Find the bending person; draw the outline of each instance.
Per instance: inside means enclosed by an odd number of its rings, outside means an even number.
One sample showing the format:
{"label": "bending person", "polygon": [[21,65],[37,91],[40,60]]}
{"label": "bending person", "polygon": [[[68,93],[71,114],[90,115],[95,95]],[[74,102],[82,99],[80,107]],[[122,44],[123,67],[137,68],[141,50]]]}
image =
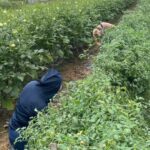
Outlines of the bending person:
{"label": "bending person", "polygon": [[9,125],[9,138],[12,149],[17,150],[24,150],[24,148],[27,142],[26,141],[22,142],[18,142],[14,144],[15,140],[19,137],[19,133],[16,131],[18,128],[27,127],[30,120],[30,117],[36,116],[37,114],[38,113],[34,110],[36,109],[40,111],[41,110],[47,106],[50,101],[51,98],[58,92],[60,88],[62,83],[62,79],[61,75],[58,71],[51,69],[53,70],[47,70],[49,71],[45,74],[43,76],[40,81],[36,80],[32,81],[27,84],[23,89],[19,97],[19,99],[17,103],[16,108],[10,120]]}
{"label": "bending person", "polygon": [[93,37],[96,45],[100,46],[101,45],[100,36],[101,38],[104,34],[105,29],[110,29],[108,28],[116,27],[114,25],[107,22],[100,22],[100,23],[97,27],[93,29]]}

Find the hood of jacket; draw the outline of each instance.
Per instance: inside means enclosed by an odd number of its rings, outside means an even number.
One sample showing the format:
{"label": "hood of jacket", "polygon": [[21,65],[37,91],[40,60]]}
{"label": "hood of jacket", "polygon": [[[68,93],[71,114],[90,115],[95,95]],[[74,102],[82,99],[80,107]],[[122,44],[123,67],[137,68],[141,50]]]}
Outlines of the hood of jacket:
{"label": "hood of jacket", "polygon": [[49,99],[55,95],[57,93],[61,86],[62,82],[62,77],[60,73],[56,70],[54,69],[49,69],[42,77],[39,82],[40,82],[39,87],[40,85],[43,91],[45,96]]}

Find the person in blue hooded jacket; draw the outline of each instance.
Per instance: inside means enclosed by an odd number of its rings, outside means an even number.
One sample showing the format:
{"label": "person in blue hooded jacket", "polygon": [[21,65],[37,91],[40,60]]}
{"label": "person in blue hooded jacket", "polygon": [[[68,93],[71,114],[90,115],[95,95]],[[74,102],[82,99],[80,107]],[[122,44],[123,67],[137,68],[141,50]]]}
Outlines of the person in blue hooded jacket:
{"label": "person in blue hooded jacket", "polygon": [[34,80],[28,83],[23,89],[20,95],[16,105],[16,108],[10,120],[9,125],[9,140],[13,150],[24,150],[24,148],[27,142],[25,141],[14,143],[17,138],[19,137],[19,133],[16,131],[18,128],[27,127],[30,120],[30,117],[36,116],[37,114],[38,113],[34,110],[36,109],[39,111],[46,107],[50,101],[51,98],[58,92],[60,88],[62,83],[62,79],[61,74],[57,71],[53,69],[51,69],[45,74],[44,74],[40,80]]}

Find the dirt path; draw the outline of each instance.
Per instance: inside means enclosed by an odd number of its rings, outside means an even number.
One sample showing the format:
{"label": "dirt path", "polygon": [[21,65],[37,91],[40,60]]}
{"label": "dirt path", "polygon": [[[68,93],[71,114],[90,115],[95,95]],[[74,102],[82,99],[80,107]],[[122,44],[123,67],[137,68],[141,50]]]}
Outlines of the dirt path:
{"label": "dirt path", "polygon": [[0,132],[0,150],[8,150],[9,145],[8,142],[8,137],[7,130],[3,130],[5,131]]}
{"label": "dirt path", "polygon": [[85,78],[89,73],[90,75],[91,69],[91,57],[90,55],[90,59],[82,60],[78,58],[75,59],[68,62],[64,62],[61,66],[61,68],[59,69],[63,77],[63,81],[65,82],[74,81]]}

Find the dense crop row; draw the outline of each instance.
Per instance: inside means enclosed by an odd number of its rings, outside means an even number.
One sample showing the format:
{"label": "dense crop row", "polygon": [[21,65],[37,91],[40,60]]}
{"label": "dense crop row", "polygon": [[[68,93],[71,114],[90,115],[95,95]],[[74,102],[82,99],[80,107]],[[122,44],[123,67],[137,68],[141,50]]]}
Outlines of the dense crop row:
{"label": "dense crop row", "polygon": [[[104,39],[104,44],[102,52],[97,61],[98,63],[98,67],[99,67],[109,76],[111,84],[116,87],[119,86],[125,87],[129,90],[128,91],[132,98],[135,98],[143,104],[143,110],[147,111],[149,110],[150,102],[150,50],[149,52],[150,42],[149,26],[150,20],[150,7],[145,7],[143,6],[137,15],[139,18],[137,19],[134,14],[130,16],[130,21],[128,17],[124,17],[124,23],[119,26],[120,28],[113,31],[108,34]],[[144,116],[150,120],[150,116],[149,117],[148,112]],[[99,58],[103,62],[99,64]],[[121,31],[118,29],[122,28],[122,30]],[[145,13],[145,16],[142,14]]]}
{"label": "dense crop row", "polygon": [[25,0],[0,0],[0,8],[7,9],[14,9],[19,8],[25,4]]}
{"label": "dense crop row", "polygon": [[24,8],[15,10],[8,10],[0,9],[0,84],[0,100],[6,101],[7,99],[16,98],[23,84],[33,78],[37,78],[37,74],[47,66],[59,58],[66,58],[70,57],[79,50],[84,48],[88,46],[92,42],[91,33],[94,26],[98,24],[100,20],[112,20],[117,17],[118,14],[122,13],[124,9],[137,0],[112,0],[114,1],[98,0],[67,0],[63,1],[52,1],[49,5],[42,4],[38,4],[33,6],[25,6]]}
{"label": "dense crop row", "polygon": [[148,49],[150,45],[150,37],[149,39],[150,32],[149,28],[150,20],[149,2],[146,0],[141,0],[135,12],[127,12],[121,23],[112,31],[110,31],[104,39],[104,44],[99,54],[93,67],[93,71],[92,75],[82,81],[78,81],[78,83],[71,83],[68,88],[69,92],[61,95],[60,98],[62,104],[60,108],[56,108],[50,107],[45,113],[39,112],[38,116],[32,121],[26,131],[23,133],[24,137],[28,139],[29,143],[28,142],[29,149],[39,149],[48,150],[50,143],[56,143],[60,150],[107,150],[129,150],[133,149],[138,150],[148,150],[150,145],[149,132],[148,133],[149,127],[142,114],[143,101],[148,105],[149,93],[150,89],[149,85],[150,79],[149,72],[150,74],[150,52]]}

